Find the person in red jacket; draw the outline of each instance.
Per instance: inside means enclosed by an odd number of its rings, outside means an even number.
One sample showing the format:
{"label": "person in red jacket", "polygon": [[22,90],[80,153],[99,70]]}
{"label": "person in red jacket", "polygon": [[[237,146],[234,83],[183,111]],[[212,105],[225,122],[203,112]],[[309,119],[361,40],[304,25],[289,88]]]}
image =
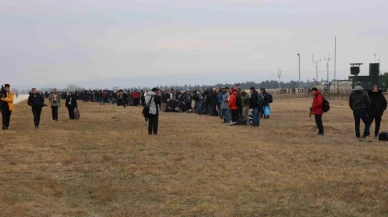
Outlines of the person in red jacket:
{"label": "person in red jacket", "polygon": [[237,90],[236,90],[232,88],[231,92],[232,92],[230,97],[229,104],[229,109],[231,110],[232,118],[232,124],[230,125],[233,125],[237,123],[238,116],[239,112],[237,104]]}
{"label": "person in red jacket", "polygon": [[316,124],[319,130],[318,135],[324,136],[324,129],[322,119],[323,112],[322,108],[323,104],[323,98],[321,94],[321,93],[322,92],[315,87],[313,88],[312,89],[312,93],[314,97],[311,109],[311,115],[312,113],[315,117]]}

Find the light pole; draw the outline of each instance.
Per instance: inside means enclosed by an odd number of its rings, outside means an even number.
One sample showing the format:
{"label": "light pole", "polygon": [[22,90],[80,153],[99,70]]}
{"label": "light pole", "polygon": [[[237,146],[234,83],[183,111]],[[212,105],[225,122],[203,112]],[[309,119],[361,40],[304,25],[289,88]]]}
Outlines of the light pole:
{"label": "light pole", "polygon": [[299,63],[299,88],[301,88],[301,80],[300,67],[300,53],[296,54],[298,55]]}
{"label": "light pole", "polygon": [[281,71],[278,67],[278,71],[279,83],[279,89],[281,89]]}
{"label": "light pole", "polygon": [[374,54],[375,59],[375,63],[377,63],[376,58],[376,54]]}

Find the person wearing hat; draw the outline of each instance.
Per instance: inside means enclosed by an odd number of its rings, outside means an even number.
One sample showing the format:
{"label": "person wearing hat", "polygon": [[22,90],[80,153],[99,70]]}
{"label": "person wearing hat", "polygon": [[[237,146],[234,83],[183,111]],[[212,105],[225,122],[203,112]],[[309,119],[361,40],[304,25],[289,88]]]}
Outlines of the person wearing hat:
{"label": "person wearing hat", "polygon": [[12,112],[14,108],[13,99],[14,101],[14,93],[10,91],[10,86],[9,84],[5,84],[1,94],[0,110],[2,115],[2,130],[8,130],[10,123],[10,119]]}
{"label": "person wearing hat", "polygon": [[145,102],[148,106],[149,103],[149,108],[148,127],[148,131],[149,135],[155,134],[156,136],[158,133],[158,122],[161,104],[162,99],[161,98],[158,88],[153,88],[147,95],[145,98]]}
{"label": "person wearing hat", "polygon": [[371,103],[370,99],[368,95],[363,89],[360,82],[357,82],[355,88],[353,89],[349,98],[349,105],[353,112],[355,123],[355,127],[356,137],[360,139],[360,120],[362,120],[365,126],[364,128],[364,132],[362,136],[362,138],[366,138],[371,135],[370,134],[370,126],[368,114],[369,108],[370,110]]}

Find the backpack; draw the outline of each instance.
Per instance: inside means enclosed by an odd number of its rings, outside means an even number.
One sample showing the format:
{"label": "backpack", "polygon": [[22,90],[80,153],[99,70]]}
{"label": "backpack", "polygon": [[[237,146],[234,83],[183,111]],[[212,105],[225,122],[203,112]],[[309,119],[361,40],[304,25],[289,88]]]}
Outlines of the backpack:
{"label": "backpack", "polygon": [[379,134],[379,139],[378,137],[379,141],[388,141],[388,133],[384,132],[383,132]]}
{"label": "backpack", "polygon": [[238,121],[236,123],[236,125],[247,125],[247,120],[246,120],[242,118],[238,119]]}
{"label": "backpack", "polygon": [[322,111],[325,113],[329,111],[330,110],[330,106],[329,101],[322,97],[323,98]]}
{"label": "backpack", "polygon": [[258,94],[257,100],[257,104],[260,109],[263,105],[264,103],[264,96],[262,94]]}
{"label": "backpack", "polygon": [[273,103],[273,98],[271,94],[267,94],[268,96],[268,101],[269,103]]}
{"label": "backpack", "polygon": [[75,111],[75,120],[81,119],[80,118],[80,113],[78,108],[76,108]]}
{"label": "backpack", "polygon": [[142,114],[143,114],[145,118],[148,118],[150,113],[150,109],[151,101],[153,100],[154,96],[154,95],[152,96],[151,97],[148,103],[144,106]]}
{"label": "backpack", "polygon": [[236,105],[239,107],[241,107],[241,96],[239,95],[237,95],[236,100]]}

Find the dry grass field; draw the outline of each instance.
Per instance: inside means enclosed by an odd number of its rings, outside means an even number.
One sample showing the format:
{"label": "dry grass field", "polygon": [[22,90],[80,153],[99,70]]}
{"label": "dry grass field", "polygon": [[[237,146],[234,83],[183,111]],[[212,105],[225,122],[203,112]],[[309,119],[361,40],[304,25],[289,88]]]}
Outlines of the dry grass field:
{"label": "dry grass field", "polygon": [[[44,107],[40,129],[34,130],[31,110],[24,103],[18,104],[12,116],[10,131],[0,131],[0,217],[34,216],[38,217],[85,216],[105,217],[160,216],[218,216],[222,217],[233,216],[316,216],[365,217],[388,216],[388,143],[359,141],[355,138],[352,115],[346,101],[331,101],[332,110],[324,116],[326,136],[317,138],[314,120],[308,118],[308,110],[311,99],[286,99],[278,100],[274,100],[271,120],[263,120],[259,129],[246,126],[227,126],[215,117],[170,113],[161,115],[159,136],[149,136],[139,108],[126,108],[109,105],[103,107],[92,103],[80,103],[81,119],[77,121],[68,121],[65,108],[60,108],[60,122],[51,121],[51,110]],[[384,120],[381,128],[388,130],[388,121]]]}

